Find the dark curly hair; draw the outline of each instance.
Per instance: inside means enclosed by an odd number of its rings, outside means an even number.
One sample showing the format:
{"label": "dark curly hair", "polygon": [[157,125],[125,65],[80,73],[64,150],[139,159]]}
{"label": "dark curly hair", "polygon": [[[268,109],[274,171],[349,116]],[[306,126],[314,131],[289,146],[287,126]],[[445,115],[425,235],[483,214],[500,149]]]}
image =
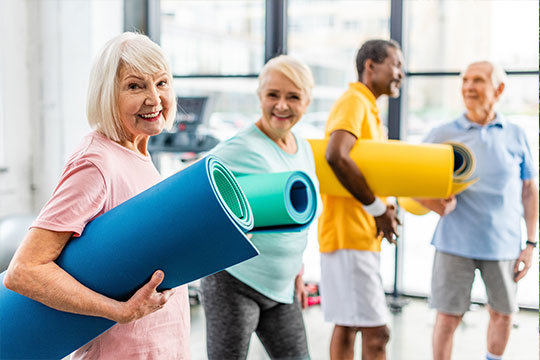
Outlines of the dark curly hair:
{"label": "dark curly hair", "polygon": [[361,81],[364,70],[364,64],[367,59],[372,59],[376,63],[381,63],[385,60],[388,55],[387,48],[392,47],[400,51],[400,45],[396,41],[392,40],[385,40],[377,39],[375,40],[370,40],[364,43],[359,50],[357,54],[356,61],[356,65],[359,79]]}

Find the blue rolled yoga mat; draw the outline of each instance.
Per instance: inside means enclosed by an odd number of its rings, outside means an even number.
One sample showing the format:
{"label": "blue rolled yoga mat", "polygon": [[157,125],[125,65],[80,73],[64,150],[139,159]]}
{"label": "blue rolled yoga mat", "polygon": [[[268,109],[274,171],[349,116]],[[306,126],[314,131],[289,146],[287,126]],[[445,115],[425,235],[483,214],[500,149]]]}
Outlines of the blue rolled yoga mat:
{"label": "blue rolled yoga mat", "polygon": [[238,176],[237,179],[248,200],[254,216],[254,229],[250,232],[289,232],[300,231],[308,227],[315,217],[317,206],[317,191],[311,179],[306,173],[299,171],[289,171],[291,172],[269,173]]}
{"label": "blue rolled yoga mat", "polygon": [[[205,276],[256,256],[258,252],[244,233],[253,228],[253,216],[247,200],[231,172],[213,156],[208,156],[111,210],[89,223],[80,238],[72,238],[56,262],[60,266],[86,286],[98,292],[119,300],[126,300],[149,279],[156,269],[164,270],[165,277],[159,289],[172,288]],[[0,287],[0,359],[61,359],[116,324],[108,319],[74,314],[55,310],[5,288],[2,281]]]}

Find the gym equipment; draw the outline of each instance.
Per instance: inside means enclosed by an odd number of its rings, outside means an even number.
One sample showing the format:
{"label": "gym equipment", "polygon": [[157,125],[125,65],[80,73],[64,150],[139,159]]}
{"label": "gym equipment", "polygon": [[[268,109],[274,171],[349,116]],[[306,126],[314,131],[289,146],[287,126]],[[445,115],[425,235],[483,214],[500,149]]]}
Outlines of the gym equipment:
{"label": "gym equipment", "polygon": [[302,171],[289,171],[291,172],[270,173],[238,176],[237,179],[248,200],[254,216],[254,229],[250,232],[283,232],[300,231],[308,227],[315,217],[317,206],[317,191],[309,176]]}

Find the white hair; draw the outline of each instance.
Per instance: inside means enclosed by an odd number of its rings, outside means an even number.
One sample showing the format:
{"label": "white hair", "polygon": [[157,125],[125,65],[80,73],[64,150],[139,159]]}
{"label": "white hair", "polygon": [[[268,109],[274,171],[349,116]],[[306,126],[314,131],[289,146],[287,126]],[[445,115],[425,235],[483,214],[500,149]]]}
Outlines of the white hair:
{"label": "white hair", "polygon": [[[129,68],[146,75],[166,71],[171,85],[173,80],[170,68],[159,46],[146,36],[138,33],[126,32],[108,41],[97,56],[91,69],[87,97],[87,116],[89,125],[109,138],[116,141],[121,141],[127,139],[128,135],[120,120],[118,112],[118,77],[122,68]],[[163,114],[165,118],[165,128],[170,130],[176,115],[176,96],[167,114]]]}
{"label": "white hair", "polygon": [[312,90],[314,86],[314,80],[313,75],[309,67],[302,62],[288,55],[280,55],[268,61],[263,67],[258,78],[258,83],[257,94],[259,94],[266,79],[271,70],[275,70],[280,72],[290,80],[292,81],[294,85],[307,95],[308,100],[311,101],[312,95]]}
{"label": "white hair", "polygon": [[507,79],[507,75],[503,68],[497,63],[491,61],[484,60],[480,61],[471,62],[461,73],[461,78],[469,67],[476,64],[487,64],[491,66],[492,70],[491,74],[491,78],[494,88],[496,89],[502,84],[506,84]]}

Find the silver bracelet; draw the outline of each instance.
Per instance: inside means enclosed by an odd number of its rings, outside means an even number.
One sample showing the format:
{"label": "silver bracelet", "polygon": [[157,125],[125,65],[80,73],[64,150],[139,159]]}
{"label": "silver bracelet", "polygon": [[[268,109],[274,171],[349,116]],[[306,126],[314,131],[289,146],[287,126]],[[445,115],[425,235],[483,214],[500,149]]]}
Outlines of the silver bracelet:
{"label": "silver bracelet", "polygon": [[372,203],[368,205],[363,204],[363,209],[364,207],[365,211],[374,217],[377,217],[382,215],[386,212],[387,208],[387,207],[382,200],[381,200],[377,197],[375,197],[375,201]]}

